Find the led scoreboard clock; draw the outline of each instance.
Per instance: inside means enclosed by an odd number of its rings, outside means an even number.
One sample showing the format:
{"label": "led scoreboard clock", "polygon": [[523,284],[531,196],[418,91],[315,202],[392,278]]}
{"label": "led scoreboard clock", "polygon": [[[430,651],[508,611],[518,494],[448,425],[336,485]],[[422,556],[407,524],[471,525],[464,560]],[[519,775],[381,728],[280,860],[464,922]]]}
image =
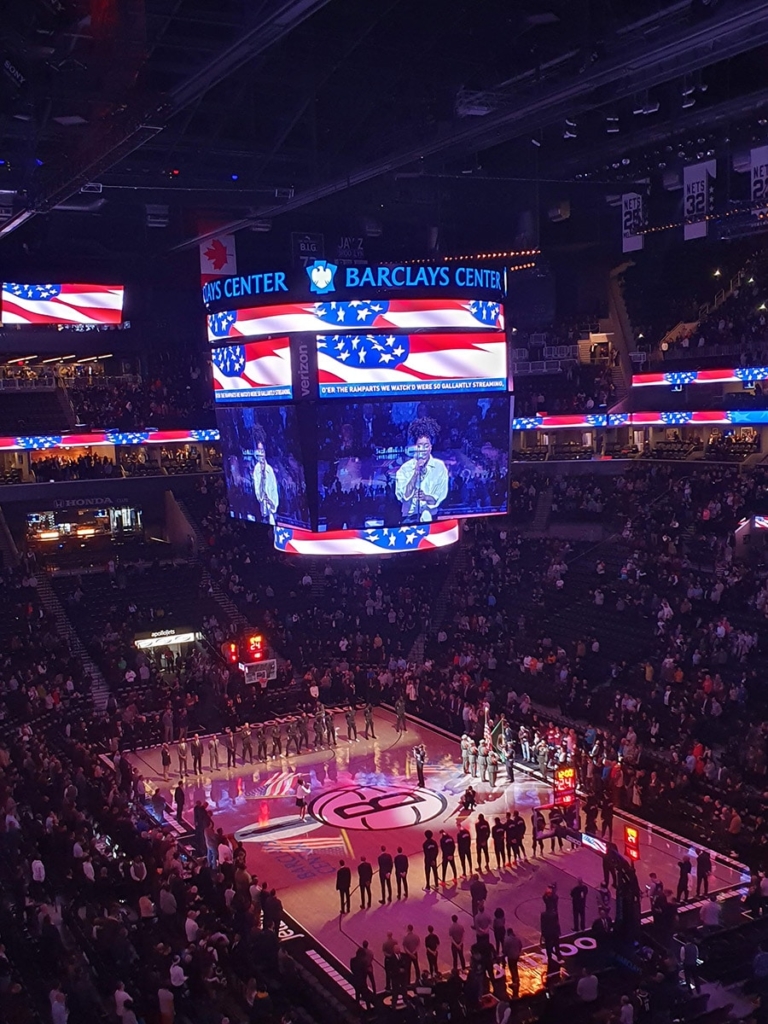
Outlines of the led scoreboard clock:
{"label": "led scoreboard clock", "polygon": [[575,767],[570,765],[560,765],[555,768],[553,785],[554,791],[554,803],[561,805],[569,805],[574,802],[576,794],[576,786],[577,780]]}

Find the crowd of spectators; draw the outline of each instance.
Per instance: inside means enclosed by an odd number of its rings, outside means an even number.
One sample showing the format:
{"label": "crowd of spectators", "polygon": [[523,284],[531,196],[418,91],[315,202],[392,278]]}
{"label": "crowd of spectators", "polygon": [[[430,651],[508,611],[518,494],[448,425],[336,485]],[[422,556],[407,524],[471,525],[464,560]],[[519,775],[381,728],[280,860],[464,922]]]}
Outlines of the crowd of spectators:
{"label": "crowd of spectators", "polygon": [[146,374],[121,377],[106,376],[76,377],[68,382],[67,392],[76,412],[79,424],[90,430],[116,429],[130,431],[153,427],[160,429],[214,427],[212,390],[208,373],[204,367],[204,359],[191,357],[184,359],[164,352],[150,358]]}
{"label": "crowd of spectators", "polygon": [[[764,364],[768,345],[768,311],[766,307],[768,271],[768,253],[763,250],[754,254],[739,268],[740,272],[735,288],[704,316],[700,317],[698,309],[691,308],[678,319],[693,326],[683,330],[664,350],[659,346],[665,333],[676,325],[676,319],[670,319],[647,334],[636,325],[636,333],[642,333],[651,353],[651,359],[662,359],[666,368],[673,368],[679,360],[682,369],[690,365],[692,360],[726,359],[726,365],[753,366]],[[717,288],[730,287],[730,281],[722,274],[713,282]]]}
{"label": "crowd of spectators", "polygon": [[528,377],[524,376],[515,376],[515,416],[524,417],[538,414],[557,415],[579,412],[606,412],[616,401],[616,391],[609,366],[597,366],[573,362],[568,364],[564,370],[551,376]]}
{"label": "crowd of spectators", "polygon": [[[285,998],[286,973],[297,969],[283,956],[262,884],[247,876],[239,850],[217,840],[218,860],[209,867],[202,848],[180,849],[161,808],[145,808],[141,781],[118,756],[116,775],[100,755],[160,740],[170,713],[171,733],[257,721],[272,714],[212,653],[232,631],[215,599],[219,588],[252,623],[263,627],[282,658],[278,683],[296,702],[370,699],[398,703],[457,733],[480,730],[483,704],[513,723],[520,757],[526,740],[545,774],[563,749],[574,758],[584,788],[609,804],[633,809],[764,870],[768,834],[762,808],[768,753],[761,630],[768,608],[768,573],[758,557],[736,559],[732,530],[765,499],[768,474],[708,465],[683,474],[682,468],[649,462],[621,475],[557,475],[526,468],[513,491],[513,508],[531,513],[543,488],[552,488],[553,512],[564,518],[594,517],[616,525],[618,537],[593,549],[576,541],[522,539],[514,519],[466,523],[458,551],[371,563],[288,559],[269,548],[269,540],[229,516],[221,478],[207,478],[190,504],[205,540],[201,564],[166,588],[167,599],[145,598],[140,578],[116,565],[106,575],[113,597],[104,602],[85,578],[67,583],[65,600],[72,622],[86,622],[100,603],[106,624],[93,623],[92,652],[114,691],[104,717],[87,720],[80,711],[91,681],[38,602],[35,559],[6,574],[2,593],[10,628],[0,680],[2,725],[9,744],[0,761],[6,816],[5,862],[13,918],[45,952],[53,1021],[100,1019],[103,1008],[128,1003],[128,1014],[170,1020],[169,1010],[196,1016],[198,1006],[235,1020],[269,1018]],[[131,646],[134,633],[171,618],[182,590],[203,609],[211,649],[152,661]],[[17,1004],[34,999],[21,943],[8,960]],[[81,952],[98,968],[95,986]]]}

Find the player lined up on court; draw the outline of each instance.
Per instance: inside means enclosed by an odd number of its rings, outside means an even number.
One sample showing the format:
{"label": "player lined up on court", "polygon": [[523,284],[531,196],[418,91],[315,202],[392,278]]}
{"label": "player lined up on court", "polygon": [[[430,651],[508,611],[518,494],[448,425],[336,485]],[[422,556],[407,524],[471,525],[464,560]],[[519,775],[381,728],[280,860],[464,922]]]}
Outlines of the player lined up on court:
{"label": "player lined up on court", "polygon": [[[220,738],[215,733],[209,736],[207,742],[209,772],[217,771],[221,768],[220,744],[225,748],[227,769],[238,767],[238,752],[241,765],[280,759],[293,753],[299,755],[310,750],[309,729],[310,717],[303,710],[297,718],[291,718],[284,726],[278,722],[268,725],[261,723],[252,725],[248,721],[236,729],[226,728]],[[190,742],[183,735],[176,745],[179,778],[183,779],[192,775],[198,777],[203,775],[203,758],[205,746],[196,732]],[[314,742],[311,749],[334,748],[338,744],[333,712],[320,704],[313,718]],[[358,742],[358,731],[355,708],[350,705],[344,713],[348,742]],[[363,709],[364,725],[364,739],[376,739],[373,706],[370,702]],[[170,740],[161,745],[161,764],[164,781],[168,781],[171,773],[172,760]],[[423,765],[427,755],[424,751],[419,773],[423,786]],[[192,762],[191,773],[189,769],[190,754]],[[405,729],[404,718],[401,728]]]}

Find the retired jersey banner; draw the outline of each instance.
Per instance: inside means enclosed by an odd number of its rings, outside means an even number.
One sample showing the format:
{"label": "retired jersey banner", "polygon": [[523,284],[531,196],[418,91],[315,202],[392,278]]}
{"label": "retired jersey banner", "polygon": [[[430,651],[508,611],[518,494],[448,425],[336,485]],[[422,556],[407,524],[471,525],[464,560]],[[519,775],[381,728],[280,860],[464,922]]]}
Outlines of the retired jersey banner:
{"label": "retired jersey banner", "polygon": [[716,162],[715,159],[684,167],[684,239],[689,240],[706,237],[708,232],[708,222],[713,206],[713,190],[712,181],[716,176]]}
{"label": "retired jersey banner", "polygon": [[631,192],[622,195],[622,251],[625,253],[643,250],[644,245],[644,231],[646,224],[645,197],[639,193]]}
{"label": "retired jersey banner", "polygon": [[751,193],[752,213],[756,215],[765,214],[768,209],[768,145],[751,149]]}

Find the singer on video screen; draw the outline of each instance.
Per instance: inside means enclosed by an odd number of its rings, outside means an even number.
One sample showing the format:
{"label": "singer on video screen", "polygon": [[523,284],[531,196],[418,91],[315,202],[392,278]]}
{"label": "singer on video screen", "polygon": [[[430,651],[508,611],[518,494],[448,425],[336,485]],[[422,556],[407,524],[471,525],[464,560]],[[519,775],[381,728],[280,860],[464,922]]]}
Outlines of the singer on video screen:
{"label": "singer on video screen", "polygon": [[397,471],[395,481],[396,498],[401,502],[403,522],[432,522],[435,509],[447,498],[449,477],[445,462],[432,456],[432,449],[441,428],[431,417],[422,417],[411,422],[408,429],[408,436],[415,449],[414,457],[405,462]]}
{"label": "singer on video screen", "polygon": [[266,434],[260,424],[255,424],[253,432],[255,447],[255,464],[253,472],[253,477],[255,494],[259,504],[262,521],[275,526],[275,515],[279,502],[279,496],[276,476],[272,467],[266,460],[265,444]]}

